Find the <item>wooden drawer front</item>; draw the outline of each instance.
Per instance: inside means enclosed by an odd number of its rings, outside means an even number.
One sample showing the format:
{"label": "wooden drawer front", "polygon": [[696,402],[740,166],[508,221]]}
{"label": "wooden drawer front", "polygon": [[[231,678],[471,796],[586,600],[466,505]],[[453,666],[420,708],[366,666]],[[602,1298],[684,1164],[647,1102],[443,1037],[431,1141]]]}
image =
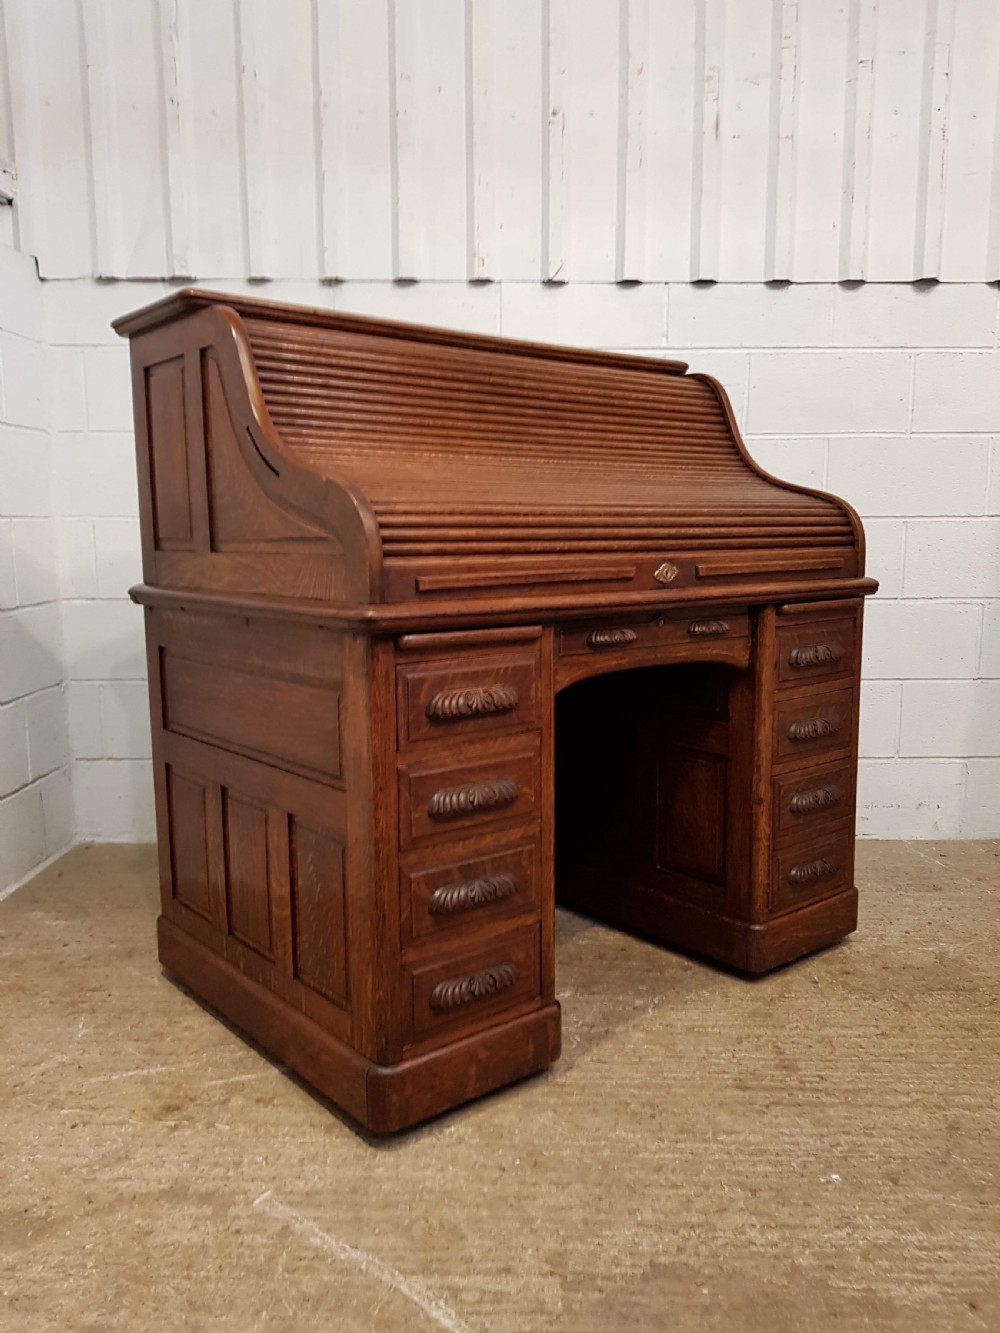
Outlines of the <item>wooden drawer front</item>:
{"label": "wooden drawer front", "polygon": [[434,737],[454,739],[495,734],[539,725],[539,652],[536,644],[497,651],[463,653],[447,660],[403,662],[397,668],[398,711],[401,747]]}
{"label": "wooden drawer front", "polygon": [[451,847],[442,848],[429,866],[425,855],[420,869],[401,868],[401,897],[404,942],[420,944],[429,939],[483,929],[489,929],[505,919],[537,907],[538,862],[539,852],[537,842],[522,841],[485,854],[480,850],[458,858],[451,854]]}
{"label": "wooden drawer front", "polygon": [[536,743],[530,750],[500,751],[488,758],[406,765],[401,767],[399,797],[400,841],[404,847],[428,838],[463,835],[466,831],[537,816],[540,784],[539,751]]}
{"label": "wooden drawer front", "polygon": [[850,886],[853,879],[853,830],[846,827],[832,833],[805,839],[779,849],[774,854],[774,870],[771,889],[771,907],[774,912],[793,908],[824,897]]}
{"label": "wooden drawer front", "polygon": [[845,688],[808,695],[797,695],[778,698],[775,717],[775,758],[777,762],[798,761],[805,765],[813,763],[818,757],[828,753],[848,752],[852,749],[854,722],[854,687]]}
{"label": "wooden drawer front", "polygon": [[413,1042],[447,1029],[470,1028],[495,1019],[509,1010],[539,997],[541,991],[540,928],[534,925],[497,938],[480,950],[424,964],[406,966],[410,995],[409,1034]]}
{"label": "wooden drawer front", "polygon": [[853,767],[849,761],[843,761],[808,770],[794,770],[774,778],[774,827],[779,836],[792,837],[836,824],[854,816]]}
{"label": "wooden drawer front", "polygon": [[749,619],[746,612],[706,612],[705,614],[642,616],[626,620],[598,620],[567,626],[559,630],[559,654],[564,655],[598,655],[602,653],[636,651],[672,644],[709,644],[744,639],[749,633]]}
{"label": "wooden drawer front", "polygon": [[818,680],[849,675],[856,669],[858,645],[857,620],[853,614],[778,626],[778,678],[781,685],[806,684]]}

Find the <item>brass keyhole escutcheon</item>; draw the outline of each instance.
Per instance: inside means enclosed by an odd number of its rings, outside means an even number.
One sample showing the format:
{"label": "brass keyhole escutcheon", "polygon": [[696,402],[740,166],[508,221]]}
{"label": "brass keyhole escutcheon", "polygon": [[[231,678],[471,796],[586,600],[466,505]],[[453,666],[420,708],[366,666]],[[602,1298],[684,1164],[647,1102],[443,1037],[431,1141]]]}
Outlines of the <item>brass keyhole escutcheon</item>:
{"label": "brass keyhole escutcheon", "polygon": [[669,561],[665,561],[655,570],[653,576],[655,581],[663,585],[667,585],[673,582],[677,577],[680,572],[679,567]]}

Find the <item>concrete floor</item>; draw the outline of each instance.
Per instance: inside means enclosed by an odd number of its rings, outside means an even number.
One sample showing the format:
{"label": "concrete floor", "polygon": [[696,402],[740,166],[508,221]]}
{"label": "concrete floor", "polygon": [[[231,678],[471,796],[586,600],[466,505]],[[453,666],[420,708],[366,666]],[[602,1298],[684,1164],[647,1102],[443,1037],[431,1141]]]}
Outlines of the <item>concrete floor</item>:
{"label": "concrete floor", "polygon": [[714,1330],[737,1333],[1000,1330],[1000,951],[1000,844],[868,844],[859,846],[862,930],[845,944],[755,984],[560,913],[557,984],[564,1007],[564,1056],[551,1072],[385,1144],[373,1145],[160,975],[154,954],[155,866],[151,848],[79,847],[0,905],[0,1069],[0,1326],[5,1330],[407,1330],[517,1331]]}

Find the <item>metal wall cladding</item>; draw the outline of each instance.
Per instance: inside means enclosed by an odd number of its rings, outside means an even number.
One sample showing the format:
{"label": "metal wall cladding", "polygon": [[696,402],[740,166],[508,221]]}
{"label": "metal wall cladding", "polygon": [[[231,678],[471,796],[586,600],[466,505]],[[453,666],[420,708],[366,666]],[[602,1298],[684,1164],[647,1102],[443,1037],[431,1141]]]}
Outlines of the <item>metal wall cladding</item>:
{"label": "metal wall cladding", "polygon": [[635,281],[991,281],[1000,278],[1000,6],[990,0],[281,0],[4,0],[0,84],[0,154],[16,157],[21,248],[38,255],[43,277],[282,277]]}

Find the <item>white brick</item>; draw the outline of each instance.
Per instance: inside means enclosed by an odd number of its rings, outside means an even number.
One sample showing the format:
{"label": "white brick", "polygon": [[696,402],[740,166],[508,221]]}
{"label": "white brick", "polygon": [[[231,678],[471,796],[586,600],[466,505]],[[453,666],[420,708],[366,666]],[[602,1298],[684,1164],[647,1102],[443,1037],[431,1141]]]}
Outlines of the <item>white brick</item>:
{"label": "white brick", "polygon": [[59,594],[58,561],[55,524],[49,519],[13,519],[13,544],[18,603],[23,606],[55,601]]}
{"label": "white brick", "polygon": [[90,431],[109,432],[125,432],[133,430],[133,417],[129,360],[127,346],[112,348],[87,349],[84,353],[84,370],[86,390],[87,423]]}
{"label": "white brick", "polygon": [[959,521],[908,521],[904,574],[904,595],[922,597],[988,597],[1000,595],[1000,518]]}
{"label": "white brick", "polygon": [[96,680],[141,679],[145,674],[145,662],[142,615],[140,609],[126,602],[70,602],[63,605],[63,635],[67,680]]}
{"label": "white brick", "polygon": [[759,284],[734,284],[719,283],[711,285],[672,284],[669,289],[668,308],[668,339],[671,347],[681,349],[700,347],[747,347],[828,346],[830,342],[833,298],[831,286],[824,284],[792,284],[776,287]]}
{"label": "white brick", "polygon": [[981,515],[985,510],[989,458],[987,440],[946,437],[895,439],[875,438],[835,439],[830,446],[828,481],[829,488],[851,502],[862,515]]}
{"label": "white brick", "polygon": [[91,759],[104,757],[101,716],[100,683],[71,682],[66,687],[65,693],[67,712],[70,749],[74,759]]}
{"label": "white brick", "polygon": [[49,428],[46,359],[45,349],[41,345],[19,337],[0,332],[0,419],[12,425],[43,430]]}
{"label": "white brick", "polygon": [[148,759],[151,753],[148,691],[145,683],[121,683],[101,685],[101,719],[104,754],[110,758],[133,759]]}
{"label": "white brick", "polygon": [[126,596],[129,587],[140,581],[142,576],[142,562],[138,521],[134,520],[99,519],[94,522],[97,580],[97,595],[101,598],[121,598]]}
{"label": "white brick", "polygon": [[65,698],[61,689],[56,688],[39,692],[26,700],[24,705],[27,724],[28,744],[32,781],[44,776],[70,762]]}
{"label": "white brick", "polygon": [[880,519],[868,519],[863,522],[866,546],[866,575],[878,579],[880,587],[876,596],[882,600],[899,597],[902,589],[904,524],[902,520]]}
{"label": "white brick", "polygon": [[898,743],[899,721],[901,690],[899,683],[865,680],[861,688],[860,734],[859,743],[861,757],[882,757],[895,755]]}
{"label": "white brick", "polygon": [[916,432],[985,432],[996,431],[1000,416],[1000,353],[960,352],[918,353],[916,362],[912,429]]}
{"label": "white brick", "polygon": [[[743,424],[746,413],[746,391],[749,363],[749,354],[742,352],[719,352],[699,350],[692,355],[690,366],[691,371],[710,375],[721,384],[730,401],[737,423]],[[665,359],[674,358],[674,352],[665,352]]]}
{"label": "white brick", "polygon": [[607,284],[565,285],[530,283],[505,283],[502,288],[501,307],[502,333],[508,337],[586,347],[629,349],[652,349],[665,347],[666,311],[666,287],[654,283],[626,286]]}
{"label": "white brick", "polygon": [[979,675],[986,678],[1000,678],[1000,601],[992,601],[985,604],[982,633],[982,642]]}
{"label": "white brick", "polygon": [[36,341],[42,341],[42,287],[33,257],[0,243],[0,318],[4,329]]}
{"label": "white brick", "polygon": [[863,675],[877,679],[961,678],[974,674],[981,611],[975,604],[932,602],[876,601],[866,606],[863,651]]}
{"label": "white brick", "polygon": [[350,282],[339,284],[332,289],[333,304],[338,311],[428,325],[475,333],[494,334],[499,332],[500,293],[498,284],[470,284],[431,281],[411,283],[397,282]]}
{"label": "white brick", "polygon": [[66,516],[137,517],[138,506],[134,443],[131,437],[119,434],[92,434],[88,436],[63,436],[57,438],[55,448],[55,487],[58,512]]}
{"label": "white brick", "polygon": [[0,515],[17,516],[44,516],[51,513],[52,493],[50,470],[50,448],[48,436],[39,432],[0,425]]}
{"label": "white brick", "polygon": [[64,600],[97,598],[97,587],[96,556],[94,537],[94,525],[90,519],[61,519],[58,524],[58,540],[61,595]]}
{"label": "white brick", "polygon": [[859,763],[857,825],[860,836],[899,839],[956,837],[960,829],[965,780],[965,765],[959,761],[938,762],[887,760],[866,760]]}
{"label": "white brick", "polygon": [[53,604],[8,612],[0,617],[0,704],[60,683],[62,677],[58,607]]}
{"label": "white brick", "polygon": [[9,521],[0,520],[0,611],[11,609],[18,606],[14,555],[13,532],[13,524]]}
{"label": "white brick", "polygon": [[780,479],[813,488],[824,489],[826,476],[828,440],[822,439],[751,439],[746,440],[747,447],[754,459],[766,470]]}
{"label": "white brick", "polygon": [[85,430],[87,425],[86,398],[84,379],[84,355],[81,349],[54,347],[49,349],[48,359],[51,424],[53,431],[78,432]]}
{"label": "white brick", "polygon": [[997,291],[983,284],[939,284],[923,287],[906,284],[869,283],[853,288],[836,287],[834,300],[833,341],[835,345],[860,347],[875,346],[993,347],[997,328]]}
{"label": "white brick", "polygon": [[41,794],[45,845],[44,849],[46,857],[51,856],[70,845],[74,837],[74,818],[71,776],[68,768],[63,768],[49,775],[38,784]]}
{"label": "white brick", "polygon": [[971,759],[968,764],[968,772],[960,835],[965,838],[1000,838],[1000,759]]}
{"label": "white brick", "polygon": [[26,785],[30,779],[30,768],[27,741],[27,731],[24,704],[20,702],[0,708],[0,798]]}
{"label": "white brick", "polygon": [[911,681],[903,684],[900,754],[918,756],[963,756],[994,757],[1000,750],[1000,680],[960,680],[956,681]]}
{"label": "white brick", "polygon": [[751,355],[747,430],[751,433],[786,435],[800,432],[808,434],[854,434],[864,432],[903,432],[907,426],[909,391],[909,355],[885,352],[859,353],[818,352],[758,354]]}
{"label": "white brick", "polygon": [[112,319],[157,301],[171,290],[169,284],[144,282],[100,282],[89,279],[49,281],[42,284],[42,304],[45,339],[49,344],[93,345],[97,344],[120,345],[120,340],[111,327]]}
{"label": "white brick", "polygon": [[1000,442],[994,439],[990,445],[990,476],[987,499],[986,512],[990,514],[1000,514]]}
{"label": "white brick", "polygon": [[26,877],[45,858],[45,845],[41,794],[38,785],[31,785],[0,801],[0,889],[8,887]]}
{"label": "white brick", "polygon": [[77,836],[83,839],[148,841],[155,837],[152,767],[149,762],[122,760],[80,761],[73,766],[73,783],[77,830]]}

